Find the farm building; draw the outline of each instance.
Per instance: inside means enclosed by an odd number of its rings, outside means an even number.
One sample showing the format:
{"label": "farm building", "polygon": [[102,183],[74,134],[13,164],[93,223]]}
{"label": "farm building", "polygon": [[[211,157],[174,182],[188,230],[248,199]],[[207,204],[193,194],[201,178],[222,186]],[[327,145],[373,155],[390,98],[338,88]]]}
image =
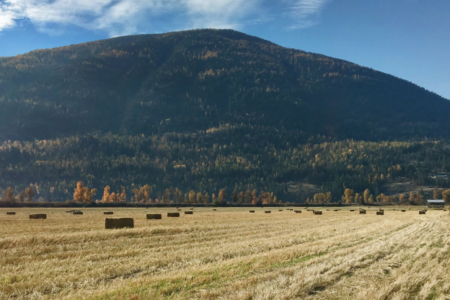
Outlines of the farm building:
{"label": "farm building", "polygon": [[444,208],[445,202],[444,200],[434,199],[436,200],[427,200],[427,206],[430,208]]}

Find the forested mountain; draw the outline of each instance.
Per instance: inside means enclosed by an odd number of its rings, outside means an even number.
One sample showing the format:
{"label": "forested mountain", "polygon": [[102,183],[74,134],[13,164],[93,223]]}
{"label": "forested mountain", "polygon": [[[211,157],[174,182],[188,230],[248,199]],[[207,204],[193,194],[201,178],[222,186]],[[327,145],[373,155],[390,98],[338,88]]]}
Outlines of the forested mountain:
{"label": "forested mountain", "polygon": [[253,126],[270,126],[280,129],[299,130],[307,136],[319,134],[341,139],[348,138],[369,140],[392,139],[404,139],[416,137],[447,137],[450,132],[449,120],[450,102],[406,81],[344,61],[296,50],[284,48],[263,40],[230,30],[198,30],[157,35],[143,35],[122,37],[54,49],[33,51],[27,54],[0,60],[0,140],[48,139],[97,131],[121,134],[150,134],[204,130],[224,124],[245,124]]}
{"label": "forested mountain", "polygon": [[[345,188],[349,187],[361,192],[368,187],[375,193],[385,192],[388,182],[403,177],[423,183],[430,183],[429,174],[450,170],[447,160],[450,134],[450,101],[413,84],[386,74],[330,57],[281,47],[272,43],[231,30],[196,30],[156,35],[142,35],[122,37],[46,50],[39,50],[14,57],[0,58],[0,146],[0,188],[15,187],[17,192],[32,184],[35,190],[45,197],[63,200],[70,198],[78,180],[98,189],[110,184],[113,191],[125,186],[128,190],[148,184],[152,186],[155,198],[168,188],[214,193],[225,187],[229,194],[234,190],[265,190],[274,192],[285,200],[303,201],[314,192],[331,191],[336,202]],[[314,185],[312,190],[301,189],[302,185]]]}

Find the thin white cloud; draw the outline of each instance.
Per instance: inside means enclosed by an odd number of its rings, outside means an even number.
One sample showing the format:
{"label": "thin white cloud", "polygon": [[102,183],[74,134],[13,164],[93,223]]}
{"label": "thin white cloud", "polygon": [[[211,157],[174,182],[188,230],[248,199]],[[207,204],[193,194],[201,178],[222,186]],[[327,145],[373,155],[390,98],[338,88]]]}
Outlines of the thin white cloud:
{"label": "thin white cloud", "polygon": [[315,21],[315,17],[317,17],[323,9],[329,0],[296,0],[291,2],[291,5],[289,13],[293,21],[292,26],[291,24],[290,29],[301,29],[311,27],[317,24],[317,21]]}
{"label": "thin white cloud", "polygon": [[[12,28],[21,20],[29,20],[40,31],[51,33],[60,32],[66,26],[76,26],[91,30],[98,30],[105,31],[112,36],[137,33],[141,31],[147,31],[153,24],[157,22],[167,30],[194,28],[232,28],[237,29],[241,27],[277,19],[272,11],[267,12],[265,6],[269,2],[265,0],[0,0],[0,31]],[[288,9],[290,17],[292,21],[291,28],[303,28],[315,25],[310,17],[319,14],[327,0],[285,0],[279,4],[281,9]]]}

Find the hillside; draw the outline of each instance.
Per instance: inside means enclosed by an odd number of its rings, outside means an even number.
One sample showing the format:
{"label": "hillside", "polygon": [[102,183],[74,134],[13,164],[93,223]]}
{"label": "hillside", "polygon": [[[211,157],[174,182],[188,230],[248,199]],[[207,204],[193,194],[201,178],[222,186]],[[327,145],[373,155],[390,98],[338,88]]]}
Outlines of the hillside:
{"label": "hillside", "polygon": [[368,187],[375,196],[391,191],[389,186],[401,178],[423,185],[450,186],[448,180],[437,182],[430,179],[430,175],[439,172],[450,172],[450,142],[449,101],[401,79],[344,61],[278,46],[270,42],[229,30],[198,30],[157,35],[129,36],[47,50],[38,50],[19,56],[0,59],[0,197],[5,187],[12,186],[16,194],[31,185],[39,198],[58,200],[71,199],[76,182],[81,180],[87,185],[98,189],[97,200],[106,184],[117,192],[123,185],[131,197],[131,190],[149,184],[152,189],[152,197],[160,198],[165,191],[180,189],[184,195],[192,189],[210,195],[225,187],[229,196],[234,191],[258,190],[273,192],[282,200],[303,201],[317,192],[332,192],[334,201],[339,201],[346,186],[361,194]]}
{"label": "hillside", "polygon": [[450,102],[406,81],[344,61],[324,56],[281,47],[266,41],[229,30],[199,30],[156,35],[143,35],[122,37],[60,48],[34,51],[20,56],[0,59],[0,140],[21,140],[48,139],[95,132],[109,132],[117,134],[159,134],[167,132],[189,132],[208,129],[224,124],[244,124],[252,126],[265,126],[302,132],[307,137],[318,134],[340,139],[350,138],[369,140],[422,138],[427,137],[440,138],[449,136],[450,123],[448,117]]}

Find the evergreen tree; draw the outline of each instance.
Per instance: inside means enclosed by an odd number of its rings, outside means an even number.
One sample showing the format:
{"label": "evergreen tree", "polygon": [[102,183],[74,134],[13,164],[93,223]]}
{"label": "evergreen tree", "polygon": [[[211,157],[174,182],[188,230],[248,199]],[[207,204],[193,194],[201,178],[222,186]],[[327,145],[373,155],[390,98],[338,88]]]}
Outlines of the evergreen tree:
{"label": "evergreen tree", "polygon": [[441,199],[442,197],[442,190],[435,188],[433,192],[433,199]]}

